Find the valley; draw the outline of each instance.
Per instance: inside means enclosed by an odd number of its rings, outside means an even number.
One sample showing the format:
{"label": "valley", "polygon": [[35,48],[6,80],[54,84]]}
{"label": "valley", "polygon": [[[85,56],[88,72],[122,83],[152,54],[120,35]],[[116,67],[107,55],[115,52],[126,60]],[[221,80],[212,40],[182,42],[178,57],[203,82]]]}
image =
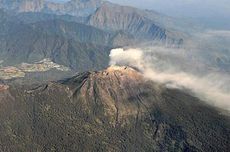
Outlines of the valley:
{"label": "valley", "polygon": [[52,69],[55,69],[61,71],[67,71],[70,69],[64,66],[60,65],[59,65],[53,62],[49,59],[43,59],[42,61],[36,62],[32,64],[24,63],[21,64],[16,66],[4,67],[0,68],[0,79],[7,80],[9,80],[15,78],[21,78],[25,77],[26,73],[39,72],[43,72],[48,71]]}

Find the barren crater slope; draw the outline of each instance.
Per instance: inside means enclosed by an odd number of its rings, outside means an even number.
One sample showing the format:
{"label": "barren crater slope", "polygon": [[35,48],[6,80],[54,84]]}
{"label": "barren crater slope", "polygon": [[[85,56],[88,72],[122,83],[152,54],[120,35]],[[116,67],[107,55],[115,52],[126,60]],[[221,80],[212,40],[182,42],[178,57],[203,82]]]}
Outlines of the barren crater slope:
{"label": "barren crater slope", "polygon": [[44,85],[23,86],[19,87],[11,86],[5,91],[0,93],[0,122],[0,148],[4,151],[49,151],[53,150],[60,151],[228,151],[230,138],[230,120],[228,116],[221,115],[218,111],[196,98],[179,90],[168,89],[161,85],[145,80],[139,72],[129,67],[113,67],[97,72],[87,72],[79,74],[74,77],[62,81],[49,83]]}

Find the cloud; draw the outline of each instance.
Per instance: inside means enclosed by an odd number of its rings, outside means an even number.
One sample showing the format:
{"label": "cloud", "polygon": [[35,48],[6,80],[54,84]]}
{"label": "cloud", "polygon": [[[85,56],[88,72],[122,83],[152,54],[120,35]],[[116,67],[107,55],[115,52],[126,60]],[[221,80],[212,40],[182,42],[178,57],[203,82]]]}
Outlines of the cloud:
{"label": "cloud", "polygon": [[[177,50],[169,48],[161,47],[150,47],[148,48],[136,48],[124,49],[120,48],[111,50],[110,57],[110,65],[124,65],[134,67],[140,70],[146,78],[156,82],[164,84],[168,87],[182,89],[186,88],[190,90],[198,97],[210,104],[230,111],[230,88],[228,88],[230,82],[229,75],[227,74],[216,72],[206,72],[201,74],[197,72],[193,61],[184,61],[187,55],[186,50],[182,49]],[[186,63],[184,69],[183,68],[183,63]],[[197,65],[202,65],[202,62]]]}

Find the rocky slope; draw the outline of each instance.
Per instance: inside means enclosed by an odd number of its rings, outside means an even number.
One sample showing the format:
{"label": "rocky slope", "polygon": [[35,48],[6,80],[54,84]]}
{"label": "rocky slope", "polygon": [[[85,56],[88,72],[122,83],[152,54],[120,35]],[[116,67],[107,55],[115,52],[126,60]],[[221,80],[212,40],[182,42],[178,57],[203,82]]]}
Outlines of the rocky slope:
{"label": "rocky slope", "polygon": [[[6,16],[6,20],[4,19],[0,19],[0,22],[2,22],[0,29],[0,60],[4,60],[2,64],[4,66],[20,64],[24,62],[27,63],[31,63],[39,61],[49,57],[53,62],[61,64],[71,68],[72,69],[78,71],[87,70],[97,68],[102,68],[108,64],[108,55],[113,42],[113,35],[93,27],[78,23],[74,22],[70,22],[61,20],[56,20],[44,21],[33,23],[27,23],[29,24],[9,20],[9,17]],[[3,15],[6,15],[4,12]]]}
{"label": "rocky slope", "polygon": [[52,13],[61,15],[62,14],[67,14],[75,16],[88,16],[93,13],[94,13],[97,8],[103,3],[101,0],[72,0],[68,2],[64,3],[56,3],[44,0],[1,0],[0,3],[0,7],[5,9],[14,11],[15,12],[41,12]]}
{"label": "rocky slope", "polygon": [[175,46],[180,46],[183,42],[183,36],[178,32],[167,28],[160,24],[159,19],[161,15],[154,12],[139,10],[135,8],[126,7],[98,0],[74,0],[64,3],[54,3],[41,0],[0,0],[1,15],[0,22],[0,60],[3,66],[15,66],[22,63],[33,63],[48,58],[58,64],[68,67],[75,72],[91,70],[96,70],[104,68],[108,65],[109,55],[111,48],[121,47],[148,42],[158,42]]}
{"label": "rocky slope", "polygon": [[[139,22],[133,22],[133,28],[127,29],[126,27],[121,30],[106,31],[105,29],[101,29],[88,25],[77,23],[75,19],[64,16],[60,17],[58,16],[39,14],[34,21],[27,21],[28,17],[23,18],[23,14],[14,16],[9,12],[5,12],[1,10],[1,16],[0,21],[2,26],[0,28],[0,60],[4,60],[3,65],[11,65],[20,64],[23,62],[30,63],[39,61],[45,58],[50,58],[54,62],[68,67],[76,71],[83,71],[103,68],[108,65],[109,56],[108,55],[111,48],[136,44],[141,41],[138,39],[142,37],[147,37],[160,40],[161,39],[164,41],[168,37],[164,34],[165,30],[158,27],[149,33],[145,33],[144,27],[139,27],[144,30],[138,34],[138,27]],[[146,24],[147,31],[150,26],[152,24]],[[29,17],[35,18],[32,14]],[[156,31],[159,30],[159,33]]]}
{"label": "rocky slope", "polygon": [[0,119],[2,123],[0,125],[0,149],[6,151],[224,151],[228,152],[230,137],[230,123],[228,116],[221,115],[218,111],[192,96],[187,93],[178,90],[168,89],[163,86],[144,79],[140,73],[133,69],[128,67],[111,67],[103,71],[97,72],[87,72],[79,74],[72,78],[55,83],[49,83],[44,85],[32,86],[10,86],[0,92]]}
{"label": "rocky slope", "polygon": [[134,37],[139,39],[143,41],[143,39],[154,41],[153,40],[161,41],[169,43],[182,43],[183,41],[182,36],[178,32],[174,31],[173,32],[165,28],[164,25],[160,25],[159,19],[156,19],[156,16],[160,17],[160,15],[154,12],[151,13],[143,10],[138,10],[138,9],[126,6],[122,6],[110,3],[104,3],[90,18],[88,22],[89,22],[90,25],[106,30],[119,31],[123,31],[134,36]]}
{"label": "rocky slope", "polygon": [[0,7],[8,10],[12,10],[16,12],[38,12],[42,10],[44,6],[44,0],[0,0]]}
{"label": "rocky slope", "polygon": [[[153,11],[139,10],[140,9],[124,6],[122,6],[104,1],[98,0],[72,0],[68,2],[64,3],[58,3],[50,2],[42,0],[38,1],[34,0],[30,0],[8,1],[2,0],[2,3],[0,0],[0,7],[12,11],[22,13],[22,12],[27,13],[44,13],[60,15],[67,15],[74,16],[76,21],[79,22],[94,26],[103,30],[111,30],[115,32],[123,31],[127,35],[132,35],[129,38],[133,36],[136,39],[143,41],[151,41],[155,40],[166,43],[171,44],[182,44],[184,36],[179,30],[173,30],[173,28],[177,22],[170,18],[160,14]],[[49,18],[41,14],[40,14],[40,19],[43,20],[42,18]],[[123,40],[128,40],[127,36],[120,38]],[[61,18],[71,18],[66,16]]]}

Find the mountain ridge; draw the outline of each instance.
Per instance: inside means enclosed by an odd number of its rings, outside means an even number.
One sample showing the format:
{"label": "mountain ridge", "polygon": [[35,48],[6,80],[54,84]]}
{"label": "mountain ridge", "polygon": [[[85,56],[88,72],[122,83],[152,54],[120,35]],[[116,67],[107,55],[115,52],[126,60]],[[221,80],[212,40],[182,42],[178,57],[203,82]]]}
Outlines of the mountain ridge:
{"label": "mountain ridge", "polygon": [[20,0],[16,1],[12,0],[1,0],[0,3],[0,7],[17,12],[41,12],[41,11],[49,13],[56,13],[60,15],[65,14],[81,16],[87,16],[94,12],[103,2],[104,1],[98,0],[89,0],[85,1],[79,0],[72,0],[68,2],[62,3],[57,3],[44,0]]}
{"label": "mountain ridge", "polygon": [[[160,14],[153,11],[140,10],[136,8],[115,4],[105,1],[96,0],[82,1],[76,0],[78,1],[73,0],[68,2],[63,3],[47,2],[39,2],[44,5],[44,8],[36,10],[31,9],[19,11],[20,13],[25,12],[41,12],[50,14],[63,15],[70,15],[78,18],[79,21],[92,26],[105,30],[111,30],[117,32],[122,31],[126,33],[126,34],[130,34],[139,39],[139,40],[143,39],[151,41],[153,40],[160,41],[167,41],[167,43],[178,43],[178,44],[182,43],[183,35],[177,30],[172,29],[167,27],[168,21],[172,23],[170,19]],[[24,1],[27,2],[32,3],[35,1],[27,0],[22,0],[14,4],[13,2],[8,2],[10,6],[11,3],[13,8],[16,5],[23,5]],[[8,10],[16,10],[7,6],[5,8],[8,8]],[[4,6],[2,4],[2,9]]]}
{"label": "mountain ridge", "polygon": [[184,38],[182,33],[174,31],[171,28],[170,30],[159,24],[159,19],[155,19],[158,17],[152,17],[154,16],[158,16],[160,15],[156,13],[143,10],[139,10],[135,8],[127,6],[122,6],[108,2],[101,5],[94,14],[91,15],[89,19],[88,24],[96,27],[102,29],[112,31],[122,31],[127,32],[127,33],[132,35],[138,39],[141,40],[145,39],[151,41],[155,40],[170,44],[170,43],[179,44],[183,43],[183,38]]}
{"label": "mountain ridge", "polygon": [[[43,21],[32,23],[23,23],[19,21],[11,21],[5,13],[2,15],[6,15],[6,20],[1,18],[0,22],[3,22],[0,28],[0,38],[1,42],[0,47],[1,60],[5,61],[1,64],[4,66],[15,65],[23,63],[23,62],[27,63],[36,62],[48,58],[57,63],[64,64],[72,69],[80,71],[85,70],[90,67],[94,65],[100,67],[100,65],[107,65],[108,59],[104,56],[108,56],[114,36],[112,34],[103,31],[94,27],[74,22],[69,22],[57,19],[55,20]],[[100,58],[97,64],[96,60]],[[81,57],[85,60],[80,60]],[[79,62],[78,64],[75,62]],[[95,52],[100,51],[97,53]],[[89,60],[85,59],[88,58]]]}

